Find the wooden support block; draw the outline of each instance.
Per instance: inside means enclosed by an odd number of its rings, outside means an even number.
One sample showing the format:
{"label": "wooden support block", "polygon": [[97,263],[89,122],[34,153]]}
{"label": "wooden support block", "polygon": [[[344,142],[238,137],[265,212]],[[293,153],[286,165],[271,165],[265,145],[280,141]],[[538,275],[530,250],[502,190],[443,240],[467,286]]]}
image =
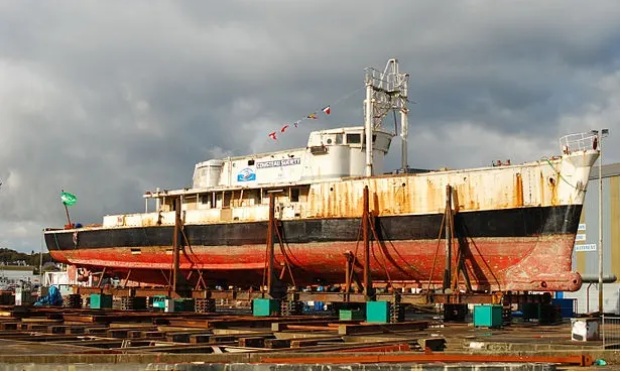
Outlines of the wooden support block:
{"label": "wooden support block", "polygon": [[18,329],[18,325],[20,325],[20,323],[18,322],[3,322],[1,323],[0,324],[0,330],[16,330]]}
{"label": "wooden support block", "polygon": [[85,332],[85,327],[83,326],[68,326],[65,331],[65,334],[73,335],[76,334],[84,334]]}
{"label": "wooden support block", "polygon": [[[271,323],[271,330],[274,332],[279,332],[283,331],[287,329],[303,329],[298,326],[306,327],[307,330],[312,329],[319,329],[324,330],[333,328],[336,330],[339,325],[347,322],[334,323],[334,319],[316,319],[314,320],[299,320],[289,321],[275,322]],[[347,324],[358,324],[358,321],[348,321]]]}
{"label": "wooden support block", "polygon": [[180,327],[202,328],[206,329],[210,327],[211,319],[199,319],[177,318],[173,318],[168,320],[169,326]]}
{"label": "wooden support block", "polygon": [[214,344],[218,343],[222,343],[235,342],[239,337],[238,335],[232,334],[220,335],[216,335],[212,334],[209,338],[209,342]]}
{"label": "wooden support block", "polygon": [[93,327],[95,328],[85,328],[85,333],[91,335],[106,335],[108,330],[107,328],[97,327]]}
{"label": "wooden support block", "polygon": [[165,334],[164,332],[156,331],[141,331],[141,338],[150,339],[165,339]]}
{"label": "wooden support block", "polygon": [[27,324],[22,324],[22,330],[25,327],[26,330],[34,332],[47,332],[48,328],[48,324],[42,324],[31,323]]}
{"label": "wooden support block", "polygon": [[194,334],[190,335],[189,340],[190,343],[195,344],[207,343],[211,342],[211,337],[215,336],[214,335],[210,333],[205,333],[207,334]]}
{"label": "wooden support block", "polygon": [[34,324],[32,323],[39,324],[45,324],[47,325],[60,324],[64,321],[61,319],[52,319],[37,317],[35,318],[23,318],[21,319],[21,323],[26,324]]}
{"label": "wooden support block", "polygon": [[128,338],[128,334],[129,330],[125,329],[110,329],[105,333],[109,336],[107,337],[116,338]]}
{"label": "wooden support block", "polygon": [[266,348],[274,349],[283,348],[289,348],[291,343],[291,339],[268,339],[264,341],[264,344]]}
{"label": "wooden support block", "polygon": [[242,337],[238,339],[238,346],[243,347],[264,348],[265,346],[266,337]]}
{"label": "wooden support block", "polygon": [[446,340],[443,338],[423,338],[425,339],[420,339],[416,342],[420,345],[422,349],[432,351],[443,351],[445,348]]}
{"label": "wooden support block", "polygon": [[69,322],[90,323],[95,323],[99,320],[100,316],[91,315],[69,314],[63,316],[65,322]]}
{"label": "wooden support block", "polygon": [[309,338],[291,339],[290,346],[292,348],[297,348],[309,346],[315,346],[323,342],[329,342],[333,343],[338,342],[345,342],[341,337],[318,337],[316,338]]}
{"label": "wooden support block", "polygon": [[170,342],[183,343],[189,343],[191,334],[189,333],[181,332],[177,332],[179,333],[170,333],[166,335],[166,340]]}
{"label": "wooden support block", "polygon": [[143,332],[139,330],[135,330],[133,331],[129,331],[128,334],[128,338],[131,339],[139,339],[143,338]]}
{"label": "wooden support block", "polygon": [[68,327],[69,326],[61,325],[53,325],[47,327],[47,331],[48,333],[59,334],[64,334],[66,331]]}
{"label": "wooden support block", "polygon": [[251,337],[274,338],[273,333],[230,333],[228,334],[213,334],[210,338],[210,343],[217,343],[232,342],[237,343],[240,338]]}

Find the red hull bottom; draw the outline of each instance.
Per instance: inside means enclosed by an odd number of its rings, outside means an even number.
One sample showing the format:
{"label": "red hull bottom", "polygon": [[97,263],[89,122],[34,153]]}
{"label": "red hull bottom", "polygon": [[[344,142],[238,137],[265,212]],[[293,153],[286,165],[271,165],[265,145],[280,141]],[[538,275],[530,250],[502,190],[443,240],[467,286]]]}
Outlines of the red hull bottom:
{"label": "red hull bottom", "polygon": [[[581,285],[580,274],[571,271],[571,257],[574,244],[574,234],[560,234],[542,237],[524,238],[481,238],[470,240],[465,248],[465,265],[471,285],[475,290],[504,291],[577,291]],[[266,247],[261,245],[236,246],[185,247],[180,254],[180,271],[191,285],[196,284],[200,276],[209,284],[242,286],[246,285],[261,286],[266,261]],[[445,265],[445,241],[421,240],[374,243],[370,254],[372,278],[376,282],[402,282],[414,287],[437,287],[442,281]],[[139,248],[120,247],[112,248],[50,251],[51,256],[58,261],[92,269],[105,269],[121,278],[142,284],[165,285],[169,283],[172,271],[173,254],[170,247],[143,247]],[[327,243],[288,244],[283,251],[276,245],[274,266],[285,282],[292,282],[284,262],[290,263],[296,285],[301,286],[316,284],[336,284],[345,282],[346,257],[350,254],[354,257],[354,273],[362,280],[363,244],[354,242],[334,242]],[[452,258],[456,257],[458,241],[454,241]],[[452,268],[454,272],[456,265],[454,258]]]}

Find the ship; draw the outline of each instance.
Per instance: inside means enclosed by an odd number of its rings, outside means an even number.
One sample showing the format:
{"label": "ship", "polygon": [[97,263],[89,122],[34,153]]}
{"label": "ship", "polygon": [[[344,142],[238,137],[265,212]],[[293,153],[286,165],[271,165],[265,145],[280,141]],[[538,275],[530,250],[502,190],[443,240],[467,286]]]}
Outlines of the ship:
{"label": "ship", "polygon": [[[257,285],[265,282],[267,267],[281,272],[279,279],[302,287],[323,283],[343,284],[348,270],[355,276],[363,276],[362,220],[370,216],[368,274],[373,282],[413,288],[442,288],[447,285],[447,267],[461,271],[465,279],[456,284],[477,291],[578,291],[582,277],[572,270],[572,254],[591,168],[600,153],[596,135],[589,133],[573,133],[560,138],[559,154],[520,164],[501,162],[478,168],[429,170],[408,167],[408,74],[400,73],[397,59],[389,60],[384,70],[365,69],[364,124],[312,131],[305,147],[196,162],[191,186],[172,190],[157,189],[145,192],[145,212],[105,215],[102,224],[44,229],[45,244],[54,260],[93,271],[105,271],[131,283],[165,285],[173,283],[173,267],[188,285]],[[396,137],[401,145],[401,169],[386,172],[383,161]],[[394,129],[382,123],[393,111]],[[267,242],[274,239],[278,246],[271,252]]]}

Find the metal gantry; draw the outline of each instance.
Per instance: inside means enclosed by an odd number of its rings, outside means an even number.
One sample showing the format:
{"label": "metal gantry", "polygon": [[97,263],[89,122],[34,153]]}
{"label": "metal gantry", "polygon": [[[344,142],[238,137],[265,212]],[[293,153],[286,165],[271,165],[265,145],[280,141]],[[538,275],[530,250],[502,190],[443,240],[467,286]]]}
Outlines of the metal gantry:
{"label": "metal gantry", "polygon": [[[399,112],[401,117],[400,134],[402,147],[401,150],[401,166],[403,173],[408,169],[407,152],[408,120],[408,83],[409,75],[404,73],[399,73],[399,68],[398,59],[390,59],[382,72],[371,67],[366,68],[365,80],[366,90],[366,97],[364,111],[365,115],[366,151],[366,176],[373,176],[373,131],[381,127],[384,119],[390,111]],[[396,129],[393,135],[397,135]]]}

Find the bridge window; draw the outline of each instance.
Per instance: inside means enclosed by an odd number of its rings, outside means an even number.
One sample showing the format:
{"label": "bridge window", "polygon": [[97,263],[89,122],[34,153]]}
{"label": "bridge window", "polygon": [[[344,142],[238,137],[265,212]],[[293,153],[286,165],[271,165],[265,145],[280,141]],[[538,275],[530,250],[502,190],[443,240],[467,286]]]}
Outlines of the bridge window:
{"label": "bridge window", "polygon": [[210,202],[210,195],[208,194],[202,194],[200,198],[201,205],[202,204],[209,204]]}
{"label": "bridge window", "polygon": [[346,136],[347,143],[350,144],[360,144],[361,142],[361,134],[359,133],[348,133]]}
{"label": "bridge window", "polygon": [[292,188],[291,190],[290,188],[290,201],[293,202],[297,202],[299,201],[300,193],[300,189],[296,188]]}
{"label": "bridge window", "polygon": [[[372,136],[372,143],[375,144],[377,136],[378,135],[374,134]],[[363,143],[363,148],[366,148],[366,142]]]}

